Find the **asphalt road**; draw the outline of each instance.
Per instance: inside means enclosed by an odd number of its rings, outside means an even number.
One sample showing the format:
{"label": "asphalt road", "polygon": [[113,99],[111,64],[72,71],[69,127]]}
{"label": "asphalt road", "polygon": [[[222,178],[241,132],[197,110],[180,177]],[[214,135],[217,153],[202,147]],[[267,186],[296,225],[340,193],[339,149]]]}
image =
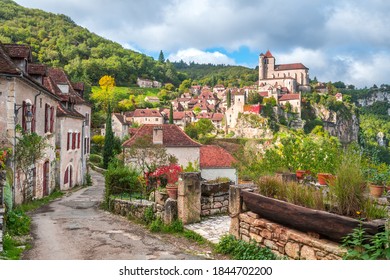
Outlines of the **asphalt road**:
{"label": "asphalt road", "polygon": [[204,259],[206,255],[196,245],[188,243],[185,239],[177,238],[161,234],[152,234],[142,226],[131,222],[126,219],[99,209],[99,205],[104,193],[104,177],[97,172],[91,171],[92,178],[94,183],[92,187],[84,188],[58,199],[32,213],[32,233],[33,239],[32,248],[24,253],[23,259],[30,260],[98,260],[105,259],[124,260],[152,260],[165,259],[172,260],[195,259]]}

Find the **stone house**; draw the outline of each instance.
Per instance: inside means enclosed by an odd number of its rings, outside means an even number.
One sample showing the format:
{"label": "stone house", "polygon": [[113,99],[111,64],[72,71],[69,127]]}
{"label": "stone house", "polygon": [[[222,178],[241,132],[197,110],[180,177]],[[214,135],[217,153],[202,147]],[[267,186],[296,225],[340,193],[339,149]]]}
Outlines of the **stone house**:
{"label": "stone house", "polygon": [[148,102],[154,104],[158,104],[160,103],[160,99],[158,97],[154,96],[146,96],[144,100],[146,101],[144,102]]}
{"label": "stone house", "polygon": [[278,101],[277,99],[279,105],[282,106],[286,106],[288,102],[290,104],[292,108],[292,112],[299,113],[300,115],[301,111],[301,95],[299,94],[284,94],[280,96],[279,95]]}
{"label": "stone house", "polygon": [[137,78],[137,85],[142,88],[161,88],[162,84],[160,82],[156,81],[154,81],[146,79]]}
{"label": "stone house", "polygon": [[146,124],[163,124],[164,122],[163,116],[161,114],[158,109],[136,109],[133,114],[132,117],[132,122],[134,123],[138,123],[139,125]]}
{"label": "stone house", "polygon": [[226,120],[228,129],[229,128],[235,128],[237,123],[238,117],[238,115],[244,111],[245,99],[245,93],[241,91],[237,91],[234,95],[232,94],[234,98],[234,102],[231,107],[226,110],[225,115]]}
{"label": "stone house", "polygon": [[48,90],[43,85],[43,80],[46,73],[46,67],[43,65],[32,64],[32,59],[31,48],[25,45],[5,44],[0,44],[0,142],[2,146],[13,147],[17,142],[17,137],[21,135],[18,131],[18,126],[27,133],[34,132],[41,136],[46,137],[49,145],[44,152],[44,157],[39,159],[32,165],[27,178],[24,177],[23,172],[17,167],[15,162],[12,163],[14,171],[14,183],[13,188],[14,200],[16,204],[22,203],[24,199],[40,198],[51,193],[55,187],[56,154],[55,149],[57,136],[56,131],[57,121],[56,117],[57,111],[57,105],[60,98]]}
{"label": "stone house", "polygon": [[231,154],[221,147],[213,145],[203,145],[200,149],[200,161],[201,178],[208,180],[214,180],[218,178],[229,178],[231,182],[238,183],[238,177],[236,169],[233,165],[236,161]]}
{"label": "stone house", "polygon": [[123,113],[113,113],[112,116],[112,128],[114,136],[120,138],[121,140],[125,137],[129,135],[129,127],[131,126],[131,122],[127,121],[126,115]]}
{"label": "stone house", "polygon": [[76,84],[76,90],[66,74],[61,68],[50,68],[44,80],[45,87],[62,99],[57,105],[57,133],[56,146],[59,156],[59,160],[57,168],[57,176],[56,181],[61,190],[67,190],[77,185],[81,185],[85,182],[85,178],[87,171],[87,160],[89,156],[90,142],[90,126],[91,106],[82,98],[83,94],[83,88],[80,84]]}

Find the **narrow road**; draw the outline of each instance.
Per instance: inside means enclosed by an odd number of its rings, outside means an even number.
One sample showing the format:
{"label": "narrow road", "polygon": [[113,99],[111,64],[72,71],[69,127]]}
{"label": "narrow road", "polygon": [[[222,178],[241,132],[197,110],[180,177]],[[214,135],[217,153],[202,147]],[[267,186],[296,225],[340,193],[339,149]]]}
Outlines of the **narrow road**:
{"label": "narrow road", "polygon": [[194,254],[201,253],[196,245],[186,244],[186,239],[168,237],[170,236],[151,233],[142,226],[131,222],[126,219],[99,209],[99,205],[104,193],[104,179],[102,175],[91,170],[93,186],[76,191],[43,207],[32,213],[32,231],[33,241],[32,248],[24,254],[23,259],[32,260],[62,260],[69,259],[73,260],[106,259],[152,260],[161,259],[177,260],[182,259],[203,259],[204,257]]}

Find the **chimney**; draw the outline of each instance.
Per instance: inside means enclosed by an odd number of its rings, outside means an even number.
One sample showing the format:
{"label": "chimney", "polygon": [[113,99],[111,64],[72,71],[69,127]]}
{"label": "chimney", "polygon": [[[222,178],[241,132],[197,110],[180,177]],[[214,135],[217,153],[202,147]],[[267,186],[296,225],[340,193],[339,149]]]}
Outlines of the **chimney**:
{"label": "chimney", "polygon": [[163,143],[163,127],[161,126],[157,126],[153,128],[153,144],[158,144],[162,145]]}

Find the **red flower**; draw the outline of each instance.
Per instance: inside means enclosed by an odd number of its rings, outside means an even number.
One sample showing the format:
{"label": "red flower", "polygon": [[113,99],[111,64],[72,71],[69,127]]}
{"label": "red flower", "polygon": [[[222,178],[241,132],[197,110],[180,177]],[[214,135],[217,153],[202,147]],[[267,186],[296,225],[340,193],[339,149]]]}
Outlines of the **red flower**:
{"label": "red flower", "polygon": [[164,177],[167,179],[167,183],[172,184],[176,183],[178,181],[179,173],[183,172],[182,171],[182,169],[179,165],[173,164],[171,164],[167,166],[162,166],[157,168],[155,172],[153,172],[153,176],[156,177]]}

